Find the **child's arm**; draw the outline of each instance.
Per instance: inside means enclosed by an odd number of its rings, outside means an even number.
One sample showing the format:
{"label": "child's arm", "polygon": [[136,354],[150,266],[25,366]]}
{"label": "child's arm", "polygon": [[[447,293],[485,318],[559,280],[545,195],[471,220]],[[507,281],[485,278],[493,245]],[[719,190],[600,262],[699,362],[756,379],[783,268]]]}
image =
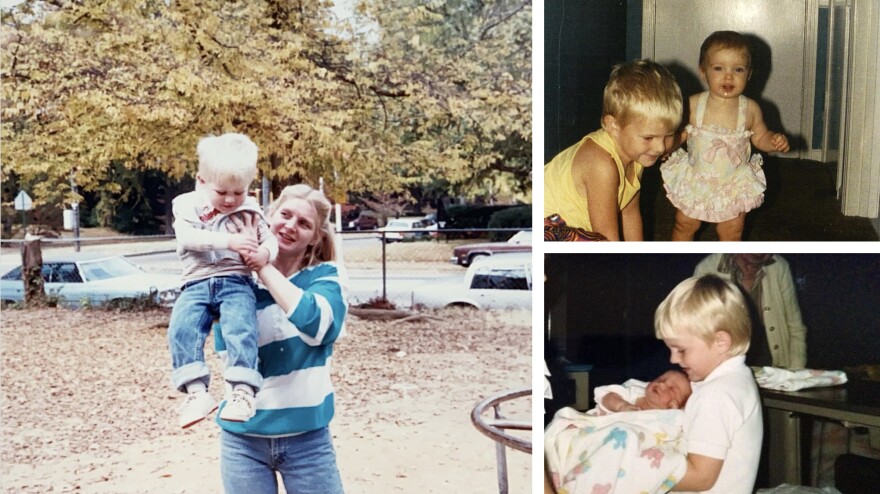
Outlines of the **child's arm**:
{"label": "child's arm", "polygon": [[749,100],[747,110],[751,117],[752,124],[750,128],[753,133],[751,140],[752,145],[758,149],[765,152],[788,152],[790,148],[786,135],[769,130],[764,122],[761,110],[758,104],[752,100]]}
{"label": "child's arm", "polygon": [[621,212],[621,219],[623,234],[623,240],[628,241],[640,241],[644,240],[643,225],[639,204],[640,192],[637,192],[629,204],[626,205]]}
{"label": "child's arm", "polygon": [[692,453],[687,453],[687,469],[682,479],[672,489],[672,491],[684,491],[695,492],[706,491],[714,486],[720,474],[724,461],[723,460]]}
{"label": "child's arm", "polygon": [[665,161],[665,159],[684,144],[687,140],[689,134],[686,129],[683,129],[669,137],[666,138],[665,145],[666,150],[661,157],[661,161]]}
{"label": "child's arm", "polygon": [[257,223],[257,237],[260,244],[260,252],[265,251],[268,255],[267,262],[274,261],[278,254],[278,242],[273,232],[272,233],[268,222],[264,216],[258,213],[253,213],[254,219]]}
{"label": "child's arm", "polygon": [[620,178],[617,167],[611,155],[597,145],[590,141],[581,147],[574,158],[572,165],[576,188],[588,197],[587,208],[593,232],[602,234],[606,239],[614,241],[620,240],[620,234],[618,226],[620,212],[618,208],[617,194]]}
{"label": "child's arm", "polygon": [[197,216],[190,196],[184,195],[174,199],[172,210],[174,218],[173,226],[175,233],[175,237],[180,248],[187,250],[204,252],[212,250],[227,249],[236,250],[246,248],[250,246],[255,249],[257,245],[255,239],[252,243],[245,236],[197,228],[192,225],[200,221]]}
{"label": "child's arm", "polygon": [[688,98],[687,117],[687,122],[682,121],[680,130],[666,141],[666,151],[660,160],[663,161],[673,152],[686,143],[689,135],[687,128],[687,124],[694,126],[696,125],[695,118],[695,109],[699,98],[699,94],[692,95]]}
{"label": "child's arm", "polygon": [[604,408],[612,412],[635,411],[641,410],[638,406],[630,403],[616,393],[610,392],[603,397],[601,403]]}

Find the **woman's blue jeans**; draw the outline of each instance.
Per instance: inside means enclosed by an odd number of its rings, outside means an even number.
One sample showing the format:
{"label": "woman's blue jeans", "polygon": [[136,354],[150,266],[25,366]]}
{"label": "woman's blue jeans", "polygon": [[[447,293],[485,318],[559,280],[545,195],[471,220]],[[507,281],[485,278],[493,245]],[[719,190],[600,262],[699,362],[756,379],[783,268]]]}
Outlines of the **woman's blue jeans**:
{"label": "woman's blue jeans", "polygon": [[276,494],[278,490],[276,472],[280,473],[286,492],[292,494],[344,494],[329,428],[324,428],[293,436],[277,438],[266,438],[240,435],[221,429],[221,472],[225,494]]}
{"label": "woman's blue jeans", "polygon": [[173,307],[169,325],[168,336],[173,365],[172,384],[178,390],[185,391],[185,384],[200,379],[207,386],[210,380],[210,371],[205,363],[204,345],[214,320],[219,317],[227,349],[226,366],[224,377],[227,382],[248,384],[257,391],[262,386],[262,377],[257,370],[258,347],[254,284],[250,277],[236,275],[207,278],[186,284]]}

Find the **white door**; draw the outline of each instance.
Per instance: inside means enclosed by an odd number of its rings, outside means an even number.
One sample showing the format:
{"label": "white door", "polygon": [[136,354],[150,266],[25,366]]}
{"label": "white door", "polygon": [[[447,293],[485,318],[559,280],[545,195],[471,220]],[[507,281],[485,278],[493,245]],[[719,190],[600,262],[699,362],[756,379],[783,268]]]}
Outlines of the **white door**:
{"label": "white door", "polygon": [[813,109],[812,96],[814,83],[805,84],[805,73],[814,68],[805,57],[805,30],[808,25],[807,10],[808,0],[644,0],[642,57],[653,59],[671,68],[680,82],[685,97],[706,89],[699,77],[698,64],[700,47],[704,39],[715,30],[735,30],[749,37],[753,45],[753,73],[745,94],[759,102],[769,127],[773,130],[786,133],[794,148],[806,151],[810,148]]}

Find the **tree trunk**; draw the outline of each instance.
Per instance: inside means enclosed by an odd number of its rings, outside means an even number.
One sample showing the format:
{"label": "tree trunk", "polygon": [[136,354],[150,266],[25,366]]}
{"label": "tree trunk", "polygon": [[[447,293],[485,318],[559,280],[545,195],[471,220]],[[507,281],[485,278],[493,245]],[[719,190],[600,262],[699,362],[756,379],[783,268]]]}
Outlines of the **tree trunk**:
{"label": "tree trunk", "polygon": [[38,305],[44,303],[46,299],[44,288],[44,281],[41,275],[42,267],[41,242],[40,237],[26,239],[22,246],[22,277],[24,288],[24,301],[26,306]]}

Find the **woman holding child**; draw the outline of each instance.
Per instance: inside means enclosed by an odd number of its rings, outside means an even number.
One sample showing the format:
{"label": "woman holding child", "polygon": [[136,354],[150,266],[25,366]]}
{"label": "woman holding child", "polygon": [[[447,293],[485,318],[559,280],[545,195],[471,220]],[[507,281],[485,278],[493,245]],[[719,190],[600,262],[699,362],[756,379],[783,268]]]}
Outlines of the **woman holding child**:
{"label": "woman holding child", "polygon": [[[268,224],[278,243],[278,257],[271,263],[256,255],[244,256],[247,263],[257,273],[261,285],[256,289],[259,369],[263,377],[263,385],[256,397],[256,415],[246,422],[217,421],[221,428],[221,470],[226,493],[274,493],[278,491],[276,472],[280,474],[286,492],[323,494],[343,492],[328,424],[334,415],[334,395],[329,373],[334,341],[342,334],[347,308],[335,259],[335,250],[329,218],[331,205],[323,193],[303,184],[286,187],[268,210]],[[239,233],[257,236],[254,222],[236,221]],[[225,351],[221,327],[215,335],[217,351]]]}

